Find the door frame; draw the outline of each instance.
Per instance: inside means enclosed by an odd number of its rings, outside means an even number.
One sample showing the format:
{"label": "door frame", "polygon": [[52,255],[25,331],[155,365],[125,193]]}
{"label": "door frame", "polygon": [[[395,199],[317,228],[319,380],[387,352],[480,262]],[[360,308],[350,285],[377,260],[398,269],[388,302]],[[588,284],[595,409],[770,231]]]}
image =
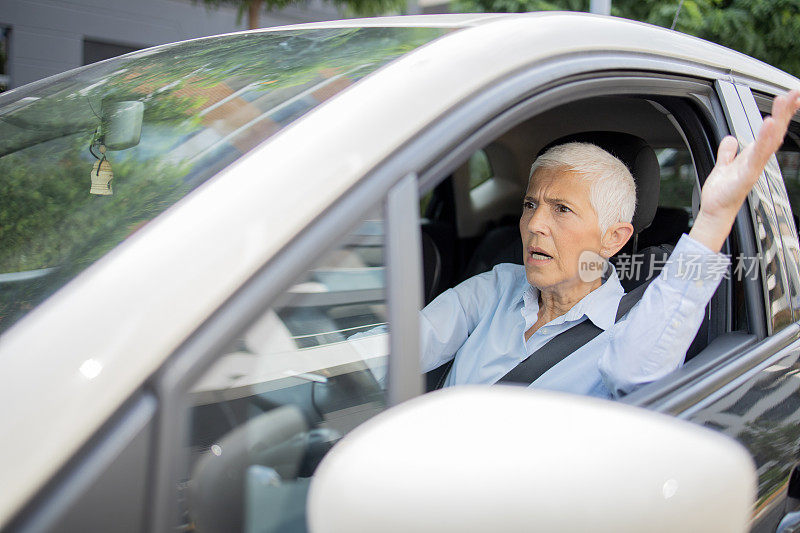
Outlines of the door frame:
{"label": "door frame", "polygon": [[[152,490],[150,529],[166,531],[173,527],[177,514],[175,491],[180,475],[186,422],[184,398],[187,390],[212,363],[226,341],[242,332],[255,314],[269,305],[336,235],[343,235],[357,224],[361,213],[380,204],[392,189],[412,173],[419,175],[418,192],[424,193],[462,162],[484,141],[547,109],[571,100],[600,95],[647,94],[690,98],[712,122],[717,123],[722,112],[708,80],[723,76],[721,72],[691,64],[690,72],[707,77],[691,79],[677,74],[687,71],[685,62],[617,52],[585,57],[558,58],[511,77],[480,93],[432,124],[361,180],[268,262],[170,356],[165,364],[149,381],[161,403],[154,446],[155,460],[151,467]],[[417,266],[394,278],[393,284],[404,279],[406,292],[418,285],[421,294],[422,262],[417,260]],[[392,362],[390,354],[390,365],[395,364],[395,375],[411,376],[418,362],[405,359]],[[396,227],[408,226],[411,216],[388,219]],[[415,396],[416,385],[409,382],[408,391],[400,395],[404,399]],[[419,243],[418,225],[413,230]],[[406,192],[400,195],[407,200],[412,197]],[[411,203],[418,209],[417,198]],[[641,72],[631,72],[638,65]]]}

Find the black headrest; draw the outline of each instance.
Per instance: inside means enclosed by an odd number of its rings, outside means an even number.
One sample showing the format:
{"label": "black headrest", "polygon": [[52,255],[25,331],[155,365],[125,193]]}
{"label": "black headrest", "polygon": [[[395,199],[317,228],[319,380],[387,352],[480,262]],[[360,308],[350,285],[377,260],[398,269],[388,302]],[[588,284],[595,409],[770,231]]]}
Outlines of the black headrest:
{"label": "black headrest", "polygon": [[632,223],[636,235],[651,224],[658,206],[660,187],[660,167],[654,151],[642,138],[626,133],[598,131],[573,134],[560,138],[552,142],[540,151],[539,155],[554,146],[570,142],[584,142],[596,145],[610,153],[622,161],[628,168],[636,182],[637,204]]}

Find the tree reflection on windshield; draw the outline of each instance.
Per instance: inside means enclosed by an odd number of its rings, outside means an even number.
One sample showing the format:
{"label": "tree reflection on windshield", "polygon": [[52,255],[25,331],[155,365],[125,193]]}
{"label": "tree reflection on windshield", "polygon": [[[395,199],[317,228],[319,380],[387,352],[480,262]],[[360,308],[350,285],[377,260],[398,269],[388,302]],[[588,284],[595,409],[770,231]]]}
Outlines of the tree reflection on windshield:
{"label": "tree reflection on windshield", "polygon": [[[0,332],[159,213],[238,158],[293,121],[379,67],[448,31],[434,28],[337,28],[253,33],[202,39],[133,53],[4,94],[0,99],[0,199]],[[90,172],[96,160],[88,148],[101,137],[100,114],[105,102],[142,102],[144,106],[140,140],[134,147],[105,153],[113,169],[113,196],[89,195]]]}

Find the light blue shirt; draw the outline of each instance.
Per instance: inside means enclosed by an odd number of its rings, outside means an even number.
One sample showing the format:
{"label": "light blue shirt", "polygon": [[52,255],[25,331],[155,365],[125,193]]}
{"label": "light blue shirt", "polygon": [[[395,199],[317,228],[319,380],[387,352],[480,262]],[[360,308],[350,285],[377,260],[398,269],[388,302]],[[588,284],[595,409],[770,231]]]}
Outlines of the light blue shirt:
{"label": "light blue shirt", "polygon": [[684,234],[661,272],[646,289],[641,299],[620,322],[615,323],[616,311],[624,292],[615,269],[601,286],[587,295],[565,314],[542,326],[526,341],[523,334],[537,321],[539,291],[529,284],[522,265],[500,264],[488,272],[475,276],[444,292],[421,311],[422,370],[427,372],[455,358],[444,386],[464,384],[493,384],[555,336],[587,319],[602,329],[602,333],[545,372],[530,386],[607,398],[622,396],[647,383],[657,380],[683,364],[685,354],[702,322],[706,306],[728,269],[729,257],[714,252]]}

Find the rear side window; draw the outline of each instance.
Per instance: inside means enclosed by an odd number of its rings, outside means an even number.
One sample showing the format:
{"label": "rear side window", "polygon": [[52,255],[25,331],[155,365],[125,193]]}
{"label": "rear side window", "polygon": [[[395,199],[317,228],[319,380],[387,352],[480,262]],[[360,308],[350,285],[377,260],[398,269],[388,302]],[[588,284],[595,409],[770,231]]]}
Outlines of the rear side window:
{"label": "rear side window", "polygon": [[[773,196],[782,236],[782,242],[785,252],[785,258],[789,279],[789,288],[795,320],[800,306],[800,244],[796,237],[800,222],[800,123],[792,122],[780,150],[776,154],[778,164],[789,202],[788,207],[779,194]],[[775,186],[779,189],[778,185],[777,178]],[[771,165],[766,168],[769,173]]]}
{"label": "rear side window", "polygon": [[659,201],[659,207],[666,208],[679,208],[691,213],[693,189],[697,187],[698,181],[696,170],[690,152],[686,147],[680,148],[663,148],[655,150],[659,164],[661,177]]}
{"label": "rear side window", "polygon": [[660,148],[655,150],[660,169],[660,190],[658,208],[650,226],[642,231],[639,236],[640,247],[668,244],[674,246],[683,234],[689,231],[693,222],[693,197],[696,193],[698,181],[695,166],[688,148],[683,147],[678,148]]}
{"label": "rear side window", "polygon": [[785,139],[783,145],[776,155],[789,199],[796,227],[798,222],[798,214],[800,214],[800,125],[793,123]]}
{"label": "rear side window", "polygon": [[468,161],[469,181],[469,186],[470,190],[474,189],[485,182],[492,178],[494,174],[488,156],[484,150],[480,149],[473,154]]}

